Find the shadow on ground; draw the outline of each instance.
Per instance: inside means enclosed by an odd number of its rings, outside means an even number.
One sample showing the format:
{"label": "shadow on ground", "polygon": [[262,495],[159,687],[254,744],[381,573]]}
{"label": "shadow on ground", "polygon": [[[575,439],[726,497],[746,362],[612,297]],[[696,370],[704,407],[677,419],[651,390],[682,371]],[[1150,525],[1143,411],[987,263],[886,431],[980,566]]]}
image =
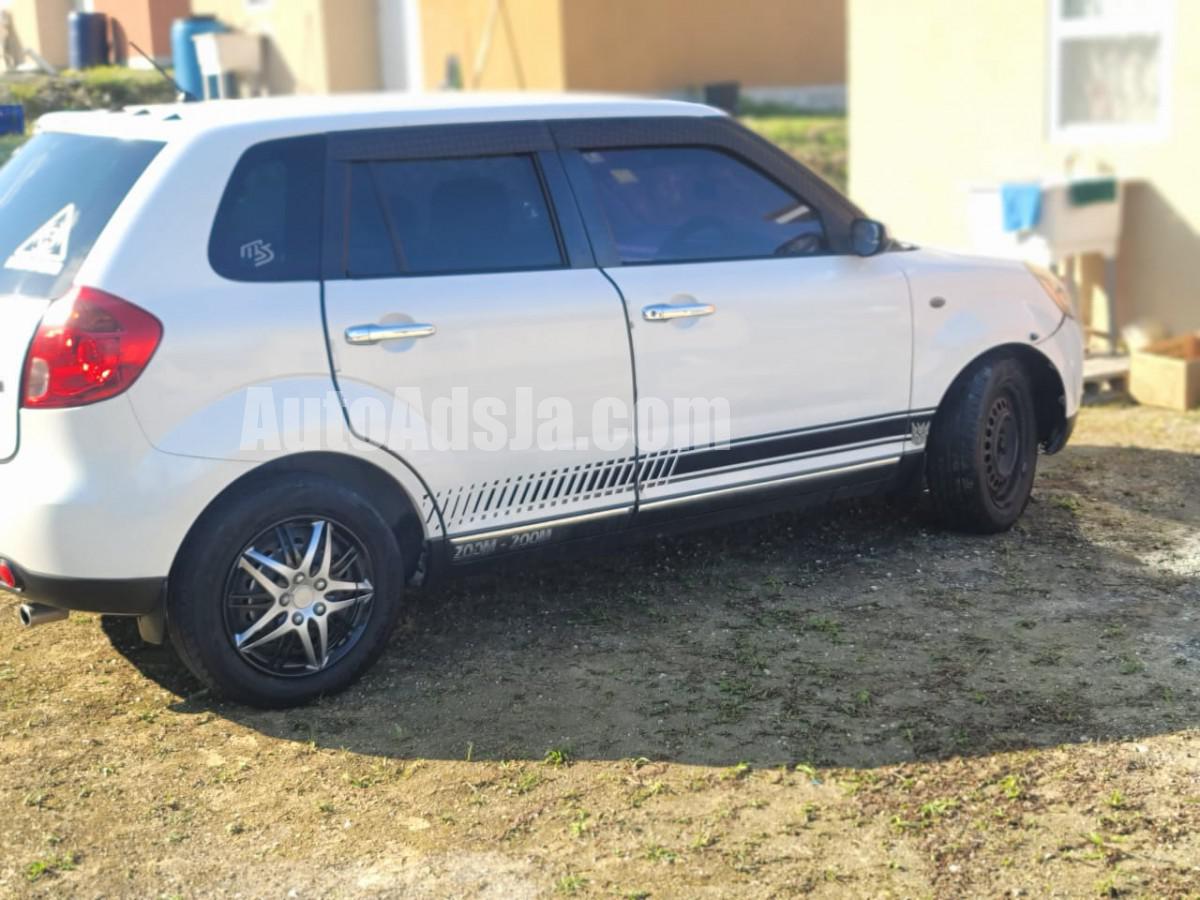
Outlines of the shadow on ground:
{"label": "shadow on ground", "polygon": [[380,663],[355,689],[306,709],[265,713],[210,700],[167,650],[142,647],[125,621],[105,624],[115,642],[144,674],[181,696],[178,712],[215,712],[269,736],[382,757],[449,759],[539,759],[552,748],[586,759],[646,758],[707,765],[807,763],[824,766],[862,766],[1166,732],[1200,725],[1200,632],[1196,627],[1200,552],[1200,459],[1185,453],[1083,445],[1044,462],[1032,505],[1013,533],[987,539],[940,532],[924,506],[902,513],[880,502],[841,506],[817,516],[783,516],[641,546],[621,555],[513,568],[501,574],[463,578],[422,599]]}

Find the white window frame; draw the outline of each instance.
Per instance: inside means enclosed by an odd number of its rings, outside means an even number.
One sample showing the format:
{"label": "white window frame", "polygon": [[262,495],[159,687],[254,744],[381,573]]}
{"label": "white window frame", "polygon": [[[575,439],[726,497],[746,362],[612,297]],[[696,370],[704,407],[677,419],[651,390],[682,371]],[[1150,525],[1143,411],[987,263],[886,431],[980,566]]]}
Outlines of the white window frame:
{"label": "white window frame", "polygon": [[[1048,0],[1050,41],[1048,83],[1049,132],[1051,141],[1058,143],[1083,144],[1164,140],[1168,136],[1171,122],[1175,8],[1174,0],[1147,1],[1145,10],[1139,15],[1077,20],[1065,19],[1062,10],[1064,0]],[[1160,42],[1159,109],[1156,121],[1148,123],[1061,124],[1062,72],[1062,48],[1064,41],[1075,38],[1155,36]]]}

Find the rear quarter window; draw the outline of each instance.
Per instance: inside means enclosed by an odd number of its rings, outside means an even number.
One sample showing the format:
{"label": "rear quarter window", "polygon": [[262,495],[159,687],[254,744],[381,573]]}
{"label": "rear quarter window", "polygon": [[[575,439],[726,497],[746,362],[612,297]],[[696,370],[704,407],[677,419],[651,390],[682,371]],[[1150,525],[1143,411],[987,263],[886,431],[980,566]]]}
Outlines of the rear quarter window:
{"label": "rear quarter window", "polygon": [[20,294],[53,299],[67,292],[93,246],[126,196],[162,148],[163,143],[61,133],[42,133],[25,144],[0,171],[0,294]]}
{"label": "rear quarter window", "polygon": [[227,279],[254,282],[277,282],[318,280],[320,268],[320,239],[324,173],[325,140],[321,135],[267,142],[251,147],[241,158],[231,176],[216,215],[209,243],[209,259],[214,270]]}

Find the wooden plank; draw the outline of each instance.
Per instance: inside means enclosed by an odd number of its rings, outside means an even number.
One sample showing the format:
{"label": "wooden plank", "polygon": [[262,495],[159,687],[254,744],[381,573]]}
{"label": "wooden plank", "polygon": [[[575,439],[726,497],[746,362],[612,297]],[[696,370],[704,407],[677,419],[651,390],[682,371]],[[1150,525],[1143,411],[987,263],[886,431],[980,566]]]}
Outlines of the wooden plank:
{"label": "wooden plank", "polygon": [[1084,383],[1096,383],[1123,380],[1129,375],[1131,363],[1129,355],[1097,355],[1085,357],[1083,367]]}

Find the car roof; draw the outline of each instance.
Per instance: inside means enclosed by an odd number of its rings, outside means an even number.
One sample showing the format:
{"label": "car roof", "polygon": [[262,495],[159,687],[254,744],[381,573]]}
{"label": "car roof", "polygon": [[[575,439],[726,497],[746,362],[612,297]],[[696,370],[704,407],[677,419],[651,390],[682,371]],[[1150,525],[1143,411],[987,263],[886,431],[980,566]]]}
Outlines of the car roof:
{"label": "car roof", "polygon": [[38,130],[57,131],[169,141],[225,129],[254,132],[301,133],[424,125],[481,123],[498,121],[661,116],[721,116],[722,111],[702,104],[681,101],[594,94],[565,94],[458,92],[384,93],[244,99],[125,107],[119,111],[51,113],[39,119]]}

